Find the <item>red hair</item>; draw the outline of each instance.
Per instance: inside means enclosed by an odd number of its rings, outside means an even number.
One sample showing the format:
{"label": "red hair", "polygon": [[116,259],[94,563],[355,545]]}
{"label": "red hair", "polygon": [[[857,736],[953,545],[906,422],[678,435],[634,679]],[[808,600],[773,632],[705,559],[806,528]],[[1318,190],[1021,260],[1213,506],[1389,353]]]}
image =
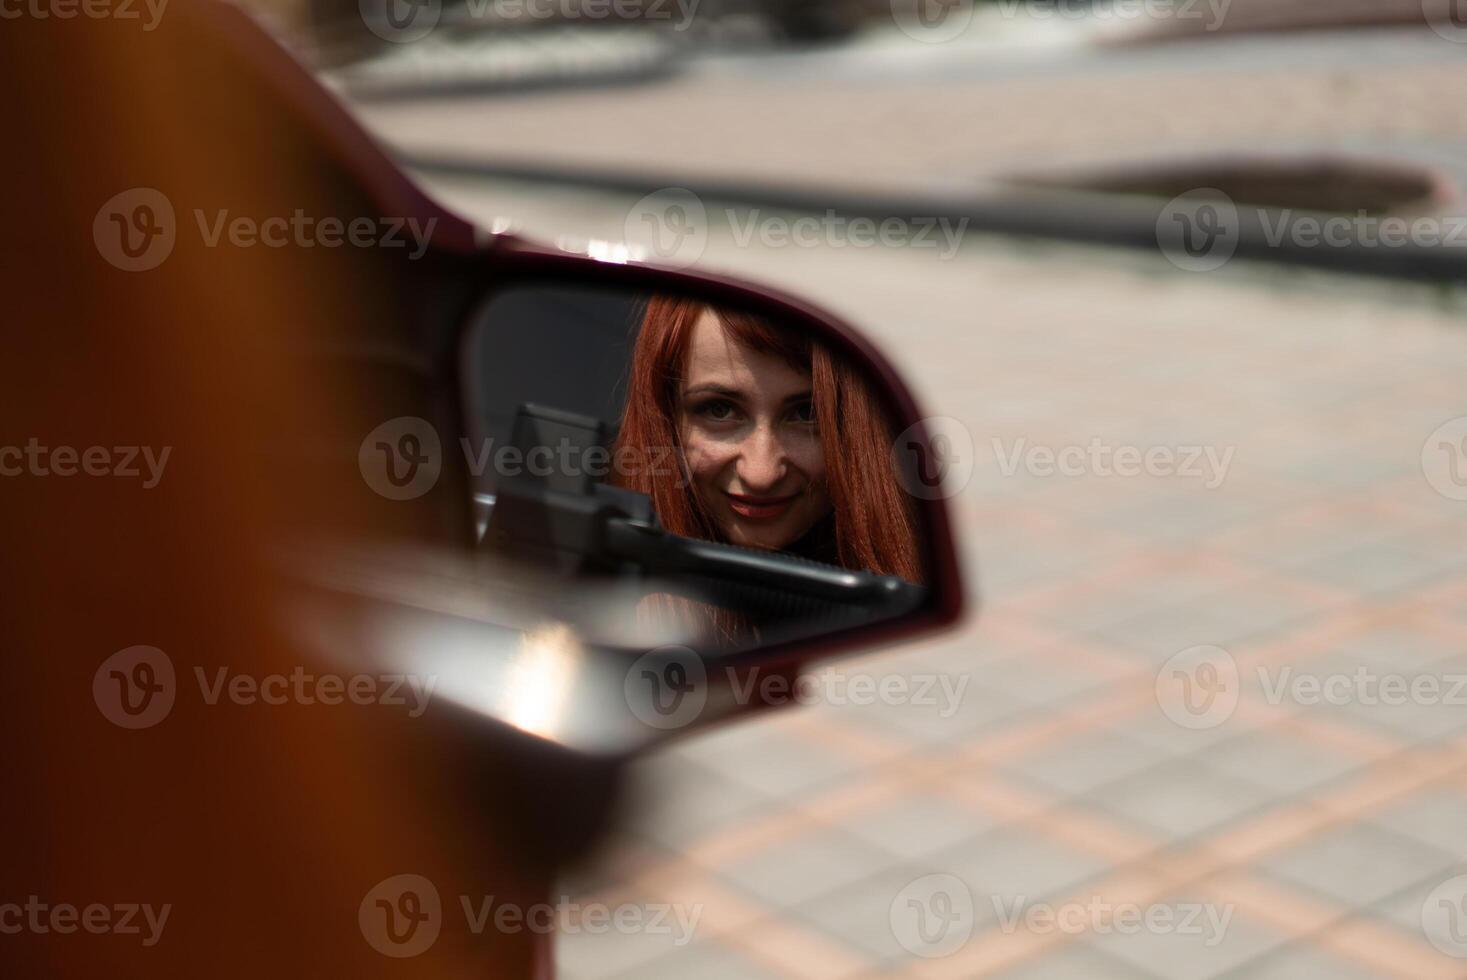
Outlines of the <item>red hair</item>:
{"label": "red hair", "polygon": [[[836,562],[845,568],[900,576],[917,584],[923,581],[913,504],[898,482],[890,456],[892,430],[864,375],[803,332],[780,328],[750,313],[713,309],[727,334],[738,344],[759,352],[776,355],[811,376],[812,394],[825,463],[827,491],[832,504]],[[635,460],[632,466],[618,469],[617,484],[649,495],[662,526],[676,534],[712,540],[723,539],[697,498],[683,467],[655,466],[671,447],[682,461],[678,427],[680,395],[693,328],[708,304],[693,299],[657,295],[650,300],[632,355],[627,401],[615,448],[615,458]]]}

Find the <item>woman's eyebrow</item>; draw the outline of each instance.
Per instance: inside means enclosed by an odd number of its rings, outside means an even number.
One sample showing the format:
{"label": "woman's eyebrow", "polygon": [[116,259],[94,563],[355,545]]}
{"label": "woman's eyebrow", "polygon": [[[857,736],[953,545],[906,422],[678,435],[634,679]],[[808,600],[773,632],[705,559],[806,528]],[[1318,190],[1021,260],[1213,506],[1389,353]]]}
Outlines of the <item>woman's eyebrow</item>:
{"label": "woman's eyebrow", "polygon": [[743,398],[743,393],[733,388],[714,383],[705,383],[685,389],[683,393],[684,397],[705,393],[720,395],[726,397],[739,399]]}

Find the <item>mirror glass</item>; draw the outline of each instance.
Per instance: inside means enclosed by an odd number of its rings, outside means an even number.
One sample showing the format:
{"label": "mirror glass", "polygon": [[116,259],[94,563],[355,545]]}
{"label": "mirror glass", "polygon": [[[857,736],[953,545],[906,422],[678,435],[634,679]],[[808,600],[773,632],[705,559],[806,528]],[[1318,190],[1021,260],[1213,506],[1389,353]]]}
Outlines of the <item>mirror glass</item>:
{"label": "mirror glass", "polygon": [[571,624],[591,642],[635,648],[677,643],[714,655],[811,637],[912,614],[930,598],[922,509],[893,445],[899,426],[890,394],[856,361],[805,322],[766,311],[720,306],[704,298],[550,282],[503,288],[485,301],[464,341],[466,456],[474,484],[482,560],[536,610]]}

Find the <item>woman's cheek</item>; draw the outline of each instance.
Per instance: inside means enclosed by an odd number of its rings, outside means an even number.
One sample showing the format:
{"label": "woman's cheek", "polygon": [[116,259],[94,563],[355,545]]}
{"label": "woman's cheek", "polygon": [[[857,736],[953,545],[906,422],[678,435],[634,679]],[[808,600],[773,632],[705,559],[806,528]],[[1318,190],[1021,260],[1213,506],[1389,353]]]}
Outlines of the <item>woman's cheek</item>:
{"label": "woman's cheek", "polygon": [[808,479],[809,483],[823,486],[826,476],[826,469],[822,445],[817,438],[810,437],[789,448],[790,459]]}
{"label": "woman's cheek", "polygon": [[728,452],[722,450],[719,444],[702,437],[695,432],[689,432],[684,435],[683,441],[685,458],[690,472],[695,482],[711,482],[721,470]]}

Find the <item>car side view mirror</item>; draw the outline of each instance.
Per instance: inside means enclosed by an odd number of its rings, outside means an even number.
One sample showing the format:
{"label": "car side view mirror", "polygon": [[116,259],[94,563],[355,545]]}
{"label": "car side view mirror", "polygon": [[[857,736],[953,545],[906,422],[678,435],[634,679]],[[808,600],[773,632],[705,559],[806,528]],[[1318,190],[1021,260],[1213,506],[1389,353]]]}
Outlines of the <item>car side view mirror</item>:
{"label": "car side view mirror", "polygon": [[[431,201],[288,55],[231,5],[204,3],[179,26],[237,53],[243,93],[271,107],[260,116],[289,122],[311,188],[333,189],[320,213],[394,215],[395,226],[422,229],[418,248],[366,250],[237,250],[260,281],[290,282],[312,295],[316,336],[289,339],[305,389],[330,406],[312,439],[276,441],[259,425],[259,460],[315,492],[291,494],[289,530],[260,540],[283,553],[294,632],[326,662],[417,675],[442,701],[582,753],[623,754],[758,706],[743,679],[752,673],[794,675],[812,661],[904,640],[956,622],[965,600],[945,501],[960,489],[973,455],[922,411],[891,363],[854,328],[798,299],[730,279],[625,261],[615,247],[592,257],[477,228]],[[289,213],[282,190],[260,189],[259,213]],[[179,255],[208,246],[180,234]]]}
{"label": "car side view mirror", "polygon": [[587,589],[599,582],[640,582],[637,616],[658,637],[673,637],[705,653],[731,654],[786,641],[818,639],[846,628],[898,621],[928,606],[939,543],[919,502],[929,494],[926,445],[912,435],[894,396],[836,335],[785,308],[720,300],[683,287],[671,292],[547,279],[500,287],[486,297],[469,328],[462,353],[467,463],[481,514],[481,547],[492,556],[558,570],[566,588]]}
{"label": "car side view mirror", "polygon": [[[474,297],[451,347],[457,373],[454,427],[413,418],[388,420],[362,443],[359,464],[377,496],[410,500],[423,471],[406,463],[436,446],[432,499],[470,511],[461,549],[430,594],[421,568],[404,568],[405,587],[384,589],[381,556],[343,561],[332,577],[342,581],[370,567],[373,581],[343,591],[389,595],[369,632],[379,664],[433,677],[435,697],[579,753],[622,756],[738,714],[788,702],[769,699],[812,662],[896,642],[950,625],[960,616],[965,598],[945,503],[962,487],[973,460],[942,421],[925,418],[891,364],[853,328],[792,298],[726,279],[594,259],[505,238],[486,257],[494,275]],[[325,621],[318,608],[307,617],[315,630]]]}

